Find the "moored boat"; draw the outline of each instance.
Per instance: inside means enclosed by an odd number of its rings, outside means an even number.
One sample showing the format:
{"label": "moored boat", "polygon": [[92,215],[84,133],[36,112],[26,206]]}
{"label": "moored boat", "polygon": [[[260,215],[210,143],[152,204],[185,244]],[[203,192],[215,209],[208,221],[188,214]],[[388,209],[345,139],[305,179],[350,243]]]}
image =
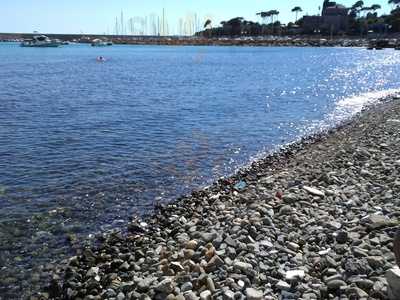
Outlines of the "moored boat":
{"label": "moored boat", "polygon": [[107,41],[100,39],[94,39],[91,44],[91,46],[96,47],[100,47],[111,46],[112,44],[112,42],[111,41]]}
{"label": "moored boat", "polygon": [[52,40],[46,36],[44,35],[38,35],[40,36],[35,36],[31,39],[27,39],[25,40],[21,43],[21,47],[59,47],[61,44],[62,43],[58,40]]}

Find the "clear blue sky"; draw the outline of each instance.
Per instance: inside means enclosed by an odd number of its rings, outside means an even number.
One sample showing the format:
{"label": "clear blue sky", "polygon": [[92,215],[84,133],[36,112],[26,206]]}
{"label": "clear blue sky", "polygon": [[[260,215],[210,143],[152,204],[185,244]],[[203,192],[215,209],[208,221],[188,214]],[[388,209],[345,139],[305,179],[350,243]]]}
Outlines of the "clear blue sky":
{"label": "clear blue sky", "polygon": [[[293,20],[294,16],[290,11],[294,6],[301,6],[304,14],[318,14],[318,7],[322,5],[322,0],[248,0],[244,1],[224,0],[156,0],[151,1],[135,0],[11,0],[2,0],[0,4],[0,32],[29,32],[38,31],[44,33],[115,33],[115,17],[120,15],[123,9],[125,20],[137,16],[143,17],[148,16],[148,22],[151,23],[149,15],[161,15],[164,6],[169,28],[169,33],[179,33],[179,19],[186,20],[194,19],[195,12],[201,24],[207,18],[212,18],[214,25],[223,20],[227,20],[236,16],[240,16],[250,20],[258,20],[254,13],[263,10],[276,9],[280,11],[279,20],[284,23]],[[364,0],[366,5],[379,4],[384,8],[379,13],[391,11],[386,0]],[[353,4],[356,0],[343,0],[338,2],[347,6]],[[134,25],[138,28],[143,25]]]}

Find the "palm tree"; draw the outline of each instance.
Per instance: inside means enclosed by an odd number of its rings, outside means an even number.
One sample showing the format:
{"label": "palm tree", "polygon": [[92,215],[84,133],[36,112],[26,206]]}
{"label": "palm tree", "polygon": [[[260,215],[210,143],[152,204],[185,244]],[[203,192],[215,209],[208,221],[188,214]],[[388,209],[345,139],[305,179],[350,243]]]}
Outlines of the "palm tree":
{"label": "palm tree", "polygon": [[209,19],[207,19],[204,25],[204,28],[208,28],[212,26],[211,25],[212,21]]}
{"label": "palm tree", "polygon": [[358,16],[364,5],[364,2],[361,0],[360,0],[356,2],[352,5],[351,10],[355,11],[356,16]]}
{"label": "palm tree", "polygon": [[362,7],[360,11],[364,12],[363,17],[364,17],[369,14],[367,13],[369,12],[373,9],[370,7]]}
{"label": "palm tree", "polygon": [[272,20],[272,24],[273,22],[273,17],[274,15],[278,16],[279,15],[279,11],[275,10],[269,11],[271,12]]}
{"label": "palm tree", "polygon": [[298,13],[301,12],[302,12],[302,11],[301,7],[297,6],[295,7],[291,10],[291,11],[295,13],[296,17],[295,18],[295,22],[297,22],[298,17]]}
{"label": "palm tree", "polygon": [[381,9],[381,5],[377,4],[374,4],[370,7],[373,12],[375,12],[377,10]]}
{"label": "palm tree", "polygon": [[[271,16],[269,11],[266,12],[260,12],[255,15],[257,15],[261,16],[262,19],[264,24],[267,22],[265,20],[269,17]],[[262,34],[266,33],[264,32],[265,28],[266,27],[262,26]]]}
{"label": "palm tree", "polygon": [[274,16],[277,15],[275,16],[279,15],[279,11],[275,10],[270,10],[269,13],[271,17],[272,31],[272,35],[274,32]]}
{"label": "palm tree", "polygon": [[212,21],[209,19],[207,19],[206,22],[205,22],[203,27],[204,27],[205,32],[208,32],[208,37],[211,37],[212,33]]}
{"label": "palm tree", "polygon": [[263,18],[263,20],[265,24],[265,20],[266,18],[271,16],[270,13],[270,11],[266,11],[268,12],[260,12],[255,15],[257,15],[261,16],[262,20]]}
{"label": "palm tree", "polygon": [[364,6],[364,2],[361,0],[358,1],[352,5],[354,6],[350,7],[355,10],[359,10],[360,9]]}

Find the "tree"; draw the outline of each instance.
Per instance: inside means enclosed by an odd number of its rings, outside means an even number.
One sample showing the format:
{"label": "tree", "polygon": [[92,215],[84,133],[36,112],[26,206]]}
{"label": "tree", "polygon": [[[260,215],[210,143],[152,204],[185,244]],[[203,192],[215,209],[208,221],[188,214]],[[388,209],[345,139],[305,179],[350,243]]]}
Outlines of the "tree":
{"label": "tree", "polygon": [[272,10],[268,12],[270,13],[272,20],[271,18],[271,23],[273,23],[273,18],[276,14],[276,16],[279,15],[279,11],[275,10]]}
{"label": "tree", "polygon": [[274,33],[274,16],[277,15],[275,16],[279,15],[279,11],[275,10],[270,10],[269,12],[271,16],[272,32],[273,35]]}
{"label": "tree", "polygon": [[[359,10],[364,6],[364,2],[362,0],[358,0],[360,1],[355,2],[351,8],[351,9],[355,10]],[[390,1],[392,0],[388,0]]]}
{"label": "tree", "polygon": [[352,5],[351,10],[354,11],[356,16],[358,16],[364,5],[364,2],[361,0],[360,0],[356,2]]}
{"label": "tree", "polygon": [[257,15],[261,16],[262,20],[263,18],[263,20],[265,24],[265,19],[271,16],[270,11],[266,11],[268,12],[260,12],[255,15]]}
{"label": "tree", "polygon": [[373,12],[375,12],[377,10],[381,9],[381,5],[377,4],[374,4],[370,7]]}
{"label": "tree", "polygon": [[295,22],[297,22],[298,17],[298,13],[301,12],[302,12],[302,11],[301,7],[297,6],[295,7],[291,10],[291,11],[295,13],[296,17],[295,18]]}
{"label": "tree", "polygon": [[204,24],[203,29],[204,27],[204,32],[208,32],[208,37],[210,38],[212,34],[212,21],[209,19],[208,18]]}
{"label": "tree", "polygon": [[372,9],[371,7],[362,7],[360,11],[364,12],[364,17],[369,14],[367,13],[373,10]]}
{"label": "tree", "polygon": [[212,26],[211,25],[212,21],[209,19],[207,19],[204,25],[204,28],[208,28]]}
{"label": "tree", "polygon": [[242,23],[244,19],[241,17],[237,17],[227,21],[226,25],[227,24],[230,28],[230,35],[235,36],[241,35],[242,27]]}

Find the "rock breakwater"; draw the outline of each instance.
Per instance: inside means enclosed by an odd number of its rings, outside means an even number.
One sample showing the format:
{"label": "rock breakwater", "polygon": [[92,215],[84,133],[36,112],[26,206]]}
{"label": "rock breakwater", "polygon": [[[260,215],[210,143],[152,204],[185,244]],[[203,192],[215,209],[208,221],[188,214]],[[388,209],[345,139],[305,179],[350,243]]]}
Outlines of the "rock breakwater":
{"label": "rock breakwater", "polygon": [[[388,282],[385,275],[396,263],[392,240],[399,225],[400,205],[400,100],[396,99],[366,111],[349,123],[325,135],[316,136],[292,145],[280,152],[255,162],[248,169],[240,171],[233,177],[220,180],[213,185],[167,205],[158,206],[155,215],[145,220],[134,219],[129,225],[126,233],[105,234],[97,247],[84,249],[54,272],[52,282],[45,292],[32,298],[77,299],[249,299],[388,299]],[[396,273],[390,272],[391,280],[396,280]]]}

